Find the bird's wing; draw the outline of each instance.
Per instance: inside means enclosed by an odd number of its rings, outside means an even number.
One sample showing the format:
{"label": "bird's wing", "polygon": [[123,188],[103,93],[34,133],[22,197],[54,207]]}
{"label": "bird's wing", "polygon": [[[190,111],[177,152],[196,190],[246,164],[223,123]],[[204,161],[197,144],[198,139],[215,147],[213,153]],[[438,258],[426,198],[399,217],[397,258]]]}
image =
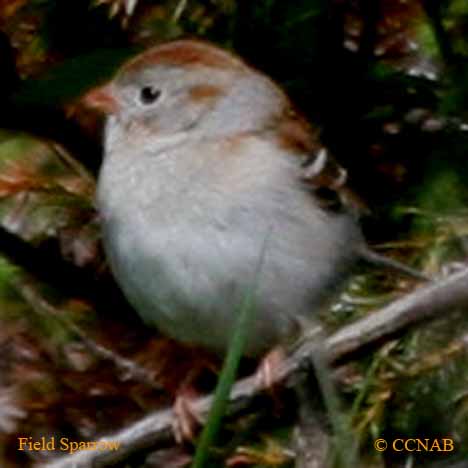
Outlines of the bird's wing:
{"label": "bird's wing", "polygon": [[287,153],[299,156],[302,169],[302,182],[312,191],[325,207],[336,210],[343,208],[360,215],[368,211],[364,203],[349,187],[347,183],[347,171],[341,166],[320,141],[319,132],[311,127],[305,118],[289,106],[276,124],[275,133],[279,139],[279,144],[285,149]]}

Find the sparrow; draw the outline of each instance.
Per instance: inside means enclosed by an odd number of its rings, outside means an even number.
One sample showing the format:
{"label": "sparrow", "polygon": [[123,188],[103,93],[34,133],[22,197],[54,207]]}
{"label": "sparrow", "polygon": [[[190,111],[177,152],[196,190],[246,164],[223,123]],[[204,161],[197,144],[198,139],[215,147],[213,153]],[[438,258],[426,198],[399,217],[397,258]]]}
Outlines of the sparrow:
{"label": "sparrow", "polygon": [[342,287],[355,263],[368,251],[358,220],[359,204],[347,188],[345,171],[319,142],[318,134],[300,114],[282,89],[266,75],[250,66],[234,54],[209,43],[197,40],[179,40],[152,47],[125,63],[110,82],[89,92],[83,100],[106,114],[103,162],[98,179],[97,202],[102,222],[103,242],[111,270],[127,298],[146,323],[181,342],[202,347],[221,354],[227,349],[241,304],[247,294],[252,294],[253,317],[244,351],[247,356],[257,357],[297,336],[304,327],[315,322],[319,311]]}

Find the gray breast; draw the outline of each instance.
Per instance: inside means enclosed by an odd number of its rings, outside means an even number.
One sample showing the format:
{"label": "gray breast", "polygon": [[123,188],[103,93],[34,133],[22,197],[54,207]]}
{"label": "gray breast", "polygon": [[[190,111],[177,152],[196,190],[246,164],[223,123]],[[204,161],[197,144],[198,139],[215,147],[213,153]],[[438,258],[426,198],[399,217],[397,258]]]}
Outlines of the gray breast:
{"label": "gray breast", "polygon": [[[186,174],[173,164],[185,154],[172,153],[166,163],[153,161],[154,169],[147,163],[138,175],[133,163],[126,178],[116,181],[116,174],[104,167],[99,181],[100,204],[104,220],[104,244],[114,274],[127,296],[144,320],[179,340],[202,345],[221,352],[226,348],[240,305],[247,294],[254,294],[253,311],[255,317],[247,349],[248,354],[259,354],[291,334],[302,319],[312,317],[323,302],[342,281],[345,271],[354,258],[354,246],[360,242],[360,232],[349,215],[329,215],[317,207],[294,179],[296,167],[289,163],[272,164],[270,149],[257,144],[253,153],[256,159],[249,172],[242,175],[228,164],[208,166],[193,164]],[[110,192],[115,183],[131,185],[112,197],[101,195]],[[137,181],[151,170],[152,185],[144,187]],[[209,184],[218,169],[217,183]],[[130,204],[128,193],[136,195]],[[262,250],[266,255],[261,262]]]}

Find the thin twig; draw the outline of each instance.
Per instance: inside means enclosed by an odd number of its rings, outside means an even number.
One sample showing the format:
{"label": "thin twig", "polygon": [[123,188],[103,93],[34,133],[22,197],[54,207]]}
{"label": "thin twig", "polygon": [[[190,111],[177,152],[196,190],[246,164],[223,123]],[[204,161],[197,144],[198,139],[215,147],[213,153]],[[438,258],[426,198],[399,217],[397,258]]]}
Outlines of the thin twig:
{"label": "thin twig", "polygon": [[[446,314],[450,309],[468,304],[468,268],[438,281],[421,287],[404,297],[352,324],[343,328],[326,339],[324,348],[330,364],[339,361],[362,348],[422,321],[435,317],[440,313]],[[61,458],[45,466],[49,468],[72,468],[103,467],[123,460],[133,453],[144,448],[154,447],[173,440],[171,425],[175,416],[171,408],[167,408],[148,415],[128,428],[102,439],[121,442],[118,451],[85,451]],[[313,338],[303,340],[293,354],[285,360],[283,365],[274,376],[276,384],[294,385],[303,370],[311,367],[311,352],[318,346]],[[250,376],[237,382],[231,393],[228,414],[232,415],[248,406],[258,394],[266,390],[255,376]],[[205,418],[214,399],[210,394],[195,401],[192,408],[198,414]],[[334,377],[340,372],[336,369]]]}
{"label": "thin twig", "polygon": [[329,359],[333,362],[356,351],[366,345],[427,318],[433,317],[439,312],[447,312],[449,308],[468,304],[468,266],[466,268],[437,281],[429,283],[409,294],[391,303],[377,312],[371,314],[353,324],[344,327],[327,339],[327,344]]}
{"label": "thin twig", "polygon": [[18,275],[11,281],[14,287],[22,297],[31,307],[37,314],[52,317],[59,322],[67,330],[77,337],[93,355],[101,359],[111,362],[126,379],[132,379],[156,390],[160,391],[161,387],[156,384],[154,376],[144,368],[135,363],[135,362],[125,358],[106,348],[87,337],[83,331],[73,323],[58,309],[42,297],[28,277],[24,275]]}

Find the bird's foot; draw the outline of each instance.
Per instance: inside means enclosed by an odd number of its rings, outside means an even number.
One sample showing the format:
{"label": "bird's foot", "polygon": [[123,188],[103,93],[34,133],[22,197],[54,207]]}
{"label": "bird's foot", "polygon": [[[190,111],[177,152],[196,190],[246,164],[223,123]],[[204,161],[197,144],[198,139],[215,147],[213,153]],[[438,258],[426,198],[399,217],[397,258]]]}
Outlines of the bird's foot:
{"label": "bird's foot", "polygon": [[204,422],[194,407],[194,401],[198,398],[198,394],[191,386],[185,386],[177,392],[174,404],[173,406],[174,418],[172,425],[172,429],[176,442],[180,444],[186,442],[193,442],[195,438],[196,429]]}
{"label": "bird's foot", "polygon": [[262,358],[255,374],[256,383],[260,388],[271,389],[279,379],[281,368],[286,358],[286,355],[284,349],[280,347],[276,347],[271,350]]}

